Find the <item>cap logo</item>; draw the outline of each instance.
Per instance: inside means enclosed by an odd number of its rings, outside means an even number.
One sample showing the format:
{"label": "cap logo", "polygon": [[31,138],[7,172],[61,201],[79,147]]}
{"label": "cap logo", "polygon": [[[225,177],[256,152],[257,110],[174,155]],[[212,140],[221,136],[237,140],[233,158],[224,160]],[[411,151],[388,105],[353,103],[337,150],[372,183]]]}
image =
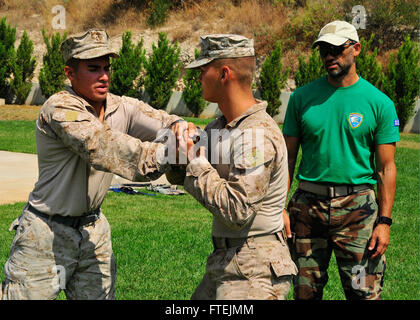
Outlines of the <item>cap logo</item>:
{"label": "cap logo", "polygon": [[336,31],[336,25],[329,25],[325,27],[323,31],[323,34],[331,33],[335,33]]}
{"label": "cap logo", "polygon": [[349,123],[352,129],[356,128],[360,126],[363,120],[363,115],[358,113],[350,113],[348,120],[349,120]]}

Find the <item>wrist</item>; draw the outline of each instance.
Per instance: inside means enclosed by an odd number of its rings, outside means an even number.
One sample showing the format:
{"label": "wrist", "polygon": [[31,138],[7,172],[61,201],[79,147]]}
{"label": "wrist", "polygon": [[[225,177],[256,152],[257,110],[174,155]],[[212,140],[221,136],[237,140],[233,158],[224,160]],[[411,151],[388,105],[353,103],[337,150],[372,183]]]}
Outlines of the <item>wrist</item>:
{"label": "wrist", "polygon": [[378,216],[377,219],[376,223],[379,225],[380,224],[384,224],[390,226],[392,225],[392,218],[384,216]]}

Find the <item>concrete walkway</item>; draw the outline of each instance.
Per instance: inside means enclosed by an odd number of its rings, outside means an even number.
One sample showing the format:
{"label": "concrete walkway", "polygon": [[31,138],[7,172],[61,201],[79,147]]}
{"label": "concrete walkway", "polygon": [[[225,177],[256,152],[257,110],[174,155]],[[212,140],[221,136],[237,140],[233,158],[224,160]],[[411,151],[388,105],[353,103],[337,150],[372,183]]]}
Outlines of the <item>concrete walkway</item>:
{"label": "concrete walkway", "polygon": [[[29,194],[32,190],[38,178],[37,155],[31,154],[19,153],[3,151],[0,151],[0,205],[5,204],[9,204],[17,202],[27,202]],[[153,181],[153,184],[166,184],[168,183],[165,176],[163,176],[157,180]],[[130,181],[120,178],[118,180],[119,183],[129,183]],[[114,180],[112,184],[115,184],[115,177]]]}

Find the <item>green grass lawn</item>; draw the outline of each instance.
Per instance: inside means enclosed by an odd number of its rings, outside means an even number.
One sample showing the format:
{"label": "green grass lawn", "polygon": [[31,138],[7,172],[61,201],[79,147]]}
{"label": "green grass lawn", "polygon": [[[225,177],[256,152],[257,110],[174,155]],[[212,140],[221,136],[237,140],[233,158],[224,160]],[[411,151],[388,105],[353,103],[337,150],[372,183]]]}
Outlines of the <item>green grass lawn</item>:
{"label": "green grass lawn", "polygon": [[[113,248],[117,266],[116,298],[152,300],[159,299],[188,299],[203,276],[207,256],[212,251],[211,238],[211,214],[193,199],[190,195],[174,196],[158,195],[154,197],[139,195],[129,195],[110,192],[105,199],[102,208],[110,223],[112,231]],[[397,189],[393,213],[394,224],[391,228],[391,240],[387,252],[387,269],[384,284],[383,299],[404,300],[413,300],[420,299],[419,285],[420,281],[419,260],[419,135],[402,134],[403,147],[397,147],[396,162],[398,170]],[[34,153],[34,121],[0,122],[0,150],[8,150]],[[10,223],[21,213],[24,203],[0,206],[0,270],[8,257],[9,249],[13,236],[8,230]],[[329,281],[325,289],[324,296],[325,300],[344,299],[343,293],[335,261],[333,256],[329,270]],[[294,181],[291,192],[297,187]],[[5,276],[0,271],[0,280]],[[64,293],[58,298],[65,299]],[[288,298],[292,299],[291,291]]]}

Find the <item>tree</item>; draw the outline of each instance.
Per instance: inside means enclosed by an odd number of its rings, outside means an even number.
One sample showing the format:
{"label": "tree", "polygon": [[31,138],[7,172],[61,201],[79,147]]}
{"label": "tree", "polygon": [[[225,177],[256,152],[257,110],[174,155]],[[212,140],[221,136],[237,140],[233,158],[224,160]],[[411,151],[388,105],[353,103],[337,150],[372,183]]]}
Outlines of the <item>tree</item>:
{"label": "tree", "polygon": [[0,97],[7,97],[9,93],[10,89],[10,85],[9,81],[13,70],[13,61],[15,52],[14,45],[16,38],[16,28],[11,28],[10,24],[6,24],[6,19],[5,17],[0,20]]}
{"label": "tree", "polygon": [[360,40],[361,47],[361,51],[359,55],[356,59],[356,69],[358,74],[364,79],[368,81],[375,86],[381,90],[383,80],[383,76],[382,67],[379,63],[377,59],[378,49],[377,47],[373,48],[372,44],[374,39],[374,34],[371,34],[371,38],[367,41],[362,37]]}
{"label": "tree", "polygon": [[298,61],[299,59],[298,69],[295,75],[295,80],[296,88],[300,87],[315,80],[319,78],[326,73],[323,62],[317,49],[313,49],[311,54],[308,59],[307,63],[303,55],[299,56]]}
{"label": "tree", "polygon": [[285,86],[290,70],[289,68],[283,71],[283,67],[281,61],[282,51],[282,47],[281,42],[277,42],[274,49],[271,53],[265,60],[262,66],[260,75],[259,80],[258,87],[261,93],[261,98],[268,102],[267,111],[272,117],[279,113],[279,108],[281,105],[280,97],[281,91]]}
{"label": "tree", "polygon": [[13,60],[13,78],[11,81],[11,86],[12,92],[16,97],[15,104],[23,104],[25,101],[28,95],[32,85],[31,81],[33,77],[36,64],[36,59],[32,56],[34,48],[33,42],[29,38],[25,30],[20,42]]}
{"label": "tree", "polygon": [[142,39],[135,46],[131,39],[132,35],[130,31],[126,31],[122,36],[122,46],[119,52],[120,57],[116,59],[112,59],[112,69],[110,87],[111,92],[120,96],[124,95],[137,98],[139,97],[138,90],[138,86],[134,85],[146,60],[145,55],[145,51],[143,47],[144,40]]}
{"label": "tree", "polygon": [[165,108],[171,96],[172,92],[180,73],[181,62],[179,61],[180,49],[177,43],[172,46],[170,45],[166,34],[160,31],[157,48],[154,43],[152,46],[152,53],[145,63],[146,74],[145,81],[145,89],[150,97],[150,103],[154,108],[159,109]]}
{"label": "tree", "polygon": [[388,67],[388,73],[383,86],[385,92],[394,102],[400,123],[400,131],[402,131],[405,125],[412,115],[415,107],[415,100],[419,93],[420,70],[419,66],[420,58],[418,43],[411,41],[409,36],[406,36],[396,55],[392,53]]}
{"label": "tree", "polygon": [[47,52],[43,57],[43,66],[41,70],[40,69],[39,81],[42,93],[47,98],[65,88],[65,80],[66,78],[64,72],[65,62],[60,50],[61,43],[68,37],[66,32],[62,37],[58,31],[55,35],[52,35],[51,40],[47,37],[45,30],[43,28],[42,32],[43,38],[47,48]]}
{"label": "tree", "polygon": [[[200,75],[200,69],[187,69],[185,74],[183,78],[185,86],[182,97],[186,104],[189,110],[193,113],[195,117],[198,117],[200,113],[205,109],[206,103],[202,96],[202,88],[200,83],[198,79]],[[195,49],[195,58],[197,59],[200,54],[199,50]]]}

